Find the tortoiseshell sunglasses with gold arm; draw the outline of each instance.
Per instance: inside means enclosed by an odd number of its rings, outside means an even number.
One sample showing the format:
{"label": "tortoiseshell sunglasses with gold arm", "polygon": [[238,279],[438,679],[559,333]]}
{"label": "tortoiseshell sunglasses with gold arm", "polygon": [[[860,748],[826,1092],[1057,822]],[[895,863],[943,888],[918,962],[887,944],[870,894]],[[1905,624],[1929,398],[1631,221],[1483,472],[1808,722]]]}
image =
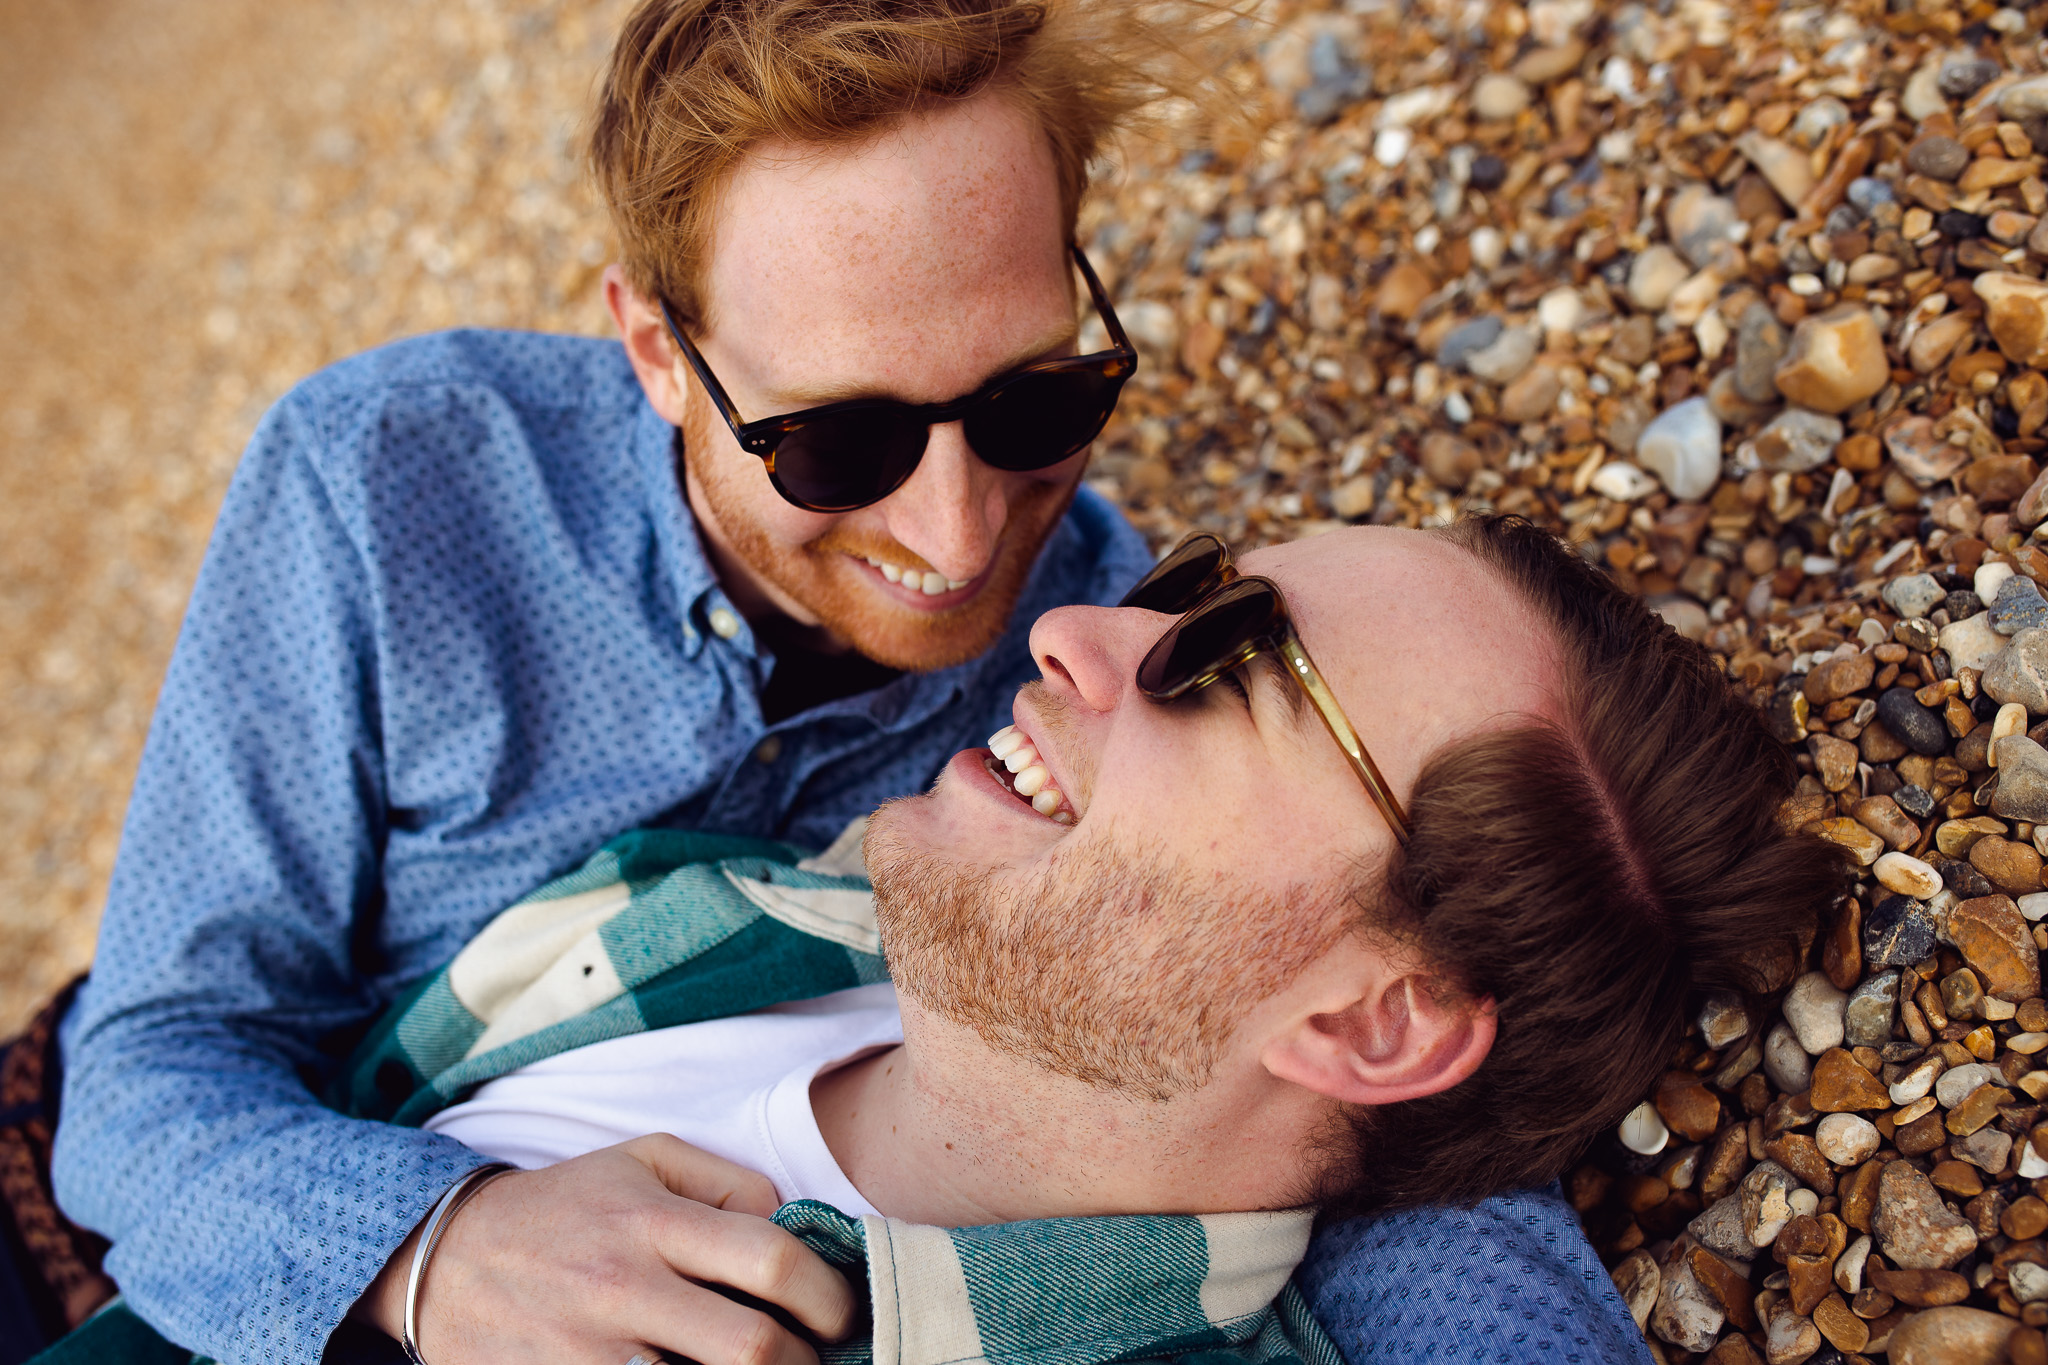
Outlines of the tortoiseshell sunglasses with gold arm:
{"label": "tortoiseshell sunglasses with gold arm", "polygon": [[1285,671],[1301,687],[1400,842],[1408,843],[1409,826],[1405,813],[1301,643],[1278,585],[1264,577],[1239,575],[1228,548],[1212,534],[1190,534],[1125,595],[1119,605],[1180,616],[1140,663],[1137,675],[1138,690],[1153,701],[1168,702],[1202,689],[1261,653],[1274,653],[1286,666]]}

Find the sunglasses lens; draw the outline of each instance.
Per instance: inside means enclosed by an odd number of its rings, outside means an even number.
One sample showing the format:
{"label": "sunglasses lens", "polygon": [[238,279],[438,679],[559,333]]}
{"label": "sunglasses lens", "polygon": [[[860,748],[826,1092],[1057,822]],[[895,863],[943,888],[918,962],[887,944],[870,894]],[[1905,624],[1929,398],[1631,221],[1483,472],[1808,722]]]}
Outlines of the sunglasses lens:
{"label": "sunglasses lens", "polygon": [[1186,616],[1167,632],[1142,661],[1137,674],[1138,688],[1149,697],[1166,700],[1181,694],[1208,675],[1236,662],[1249,646],[1268,637],[1281,611],[1278,595],[1268,584],[1254,580],[1238,580],[1223,588],[1202,607]]}
{"label": "sunglasses lens", "polygon": [[850,511],[879,501],[900,486],[917,466],[927,443],[929,427],[906,412],[879,407],[843,412],[806,424],[782,439],[773,456],[773,473],[788,496],[811,510],[826,512]]}
{"label": "sunglasses lens", "polygon": [[965,436],[978,457],[993,467],[1013,472],[1027,472],[1047,468],[1082,450],[1100,432],[1114,408],[1123,381],[1112,376],[1102,367],[1021,374],[984,399],[965,419]]}
{"label": "sunglasses lens", "polygon": [[1136,607],[1167,614],[1176,614],[1188,610],[1215,582],[1227,551],[1221,542],[1206,534],[1190,538],[1174,549],[1119,601],[1119,607]]}

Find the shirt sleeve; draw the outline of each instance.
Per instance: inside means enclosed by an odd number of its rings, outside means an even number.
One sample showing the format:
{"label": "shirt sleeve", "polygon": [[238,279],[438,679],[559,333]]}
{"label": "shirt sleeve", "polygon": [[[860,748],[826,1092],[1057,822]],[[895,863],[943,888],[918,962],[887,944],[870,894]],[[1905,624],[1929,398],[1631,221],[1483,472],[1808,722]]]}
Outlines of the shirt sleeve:
{"label": "shirt sleeve", "polygon": [[1464,1365],[1516,1365],[1536,1359],[1591,1365],[1648,1365],[1653,1357],[1616,1289],[1579,1227],[1576,1215],[1554,1186],[1493,1197],[1472,1208],[1430,1207],[1336,1222],[1319,1229],[1295,1278],[1314,1314],[1350,1365],[1374,1365],[1378,1362],[1454,1361]]}
{"label": "shirt sleeve", "polygon": [[57,1196],[69,1216],[112,1239],[108,1268],[134,1309],[178,1344],[224,1361],[317,1361],[329,1334],[442,1188],[483,1159],[445,1137],[340,1118],[315,1096],[330,1061],[318,1041],[371,1016],[379,921],[384,799],[379,755],[377,609],[358,545],[320,472],[320,415],[303,393],[286,398],[261,424],[226,499],[165,680],[132,797],[90,981],[66,1024],[63,1114],[53,1159]]}

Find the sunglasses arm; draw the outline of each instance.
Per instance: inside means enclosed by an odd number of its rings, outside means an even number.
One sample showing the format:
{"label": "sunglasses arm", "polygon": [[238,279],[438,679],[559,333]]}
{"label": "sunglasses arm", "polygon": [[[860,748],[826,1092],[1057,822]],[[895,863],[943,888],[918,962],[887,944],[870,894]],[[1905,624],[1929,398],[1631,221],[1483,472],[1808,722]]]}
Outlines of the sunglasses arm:
{"label": "sunglasses arm", "polygon": [[1290,627],[1279,640],[1281,654],[1293,676],[1309,697],[1326,727],[1344,753],[1400,843],[1406,845],[1411,834],[1405,814],[1373,760],[1365,750],[1334,697]]}

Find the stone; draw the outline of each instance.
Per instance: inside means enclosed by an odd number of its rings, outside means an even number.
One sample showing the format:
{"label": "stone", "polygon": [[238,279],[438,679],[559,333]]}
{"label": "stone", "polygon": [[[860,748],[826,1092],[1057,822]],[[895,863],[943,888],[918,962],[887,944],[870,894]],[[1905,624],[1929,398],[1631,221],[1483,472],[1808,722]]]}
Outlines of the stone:
{"label": "stone", "polygon": [[1890,1096],[1883,1082],[1867,1070],[1847,1051],[1836,1046],[1821,1054],[1812,1065],[1809,1101],[1815,1111],[1826,1113],[1860,1110],[1878,1110],[1890,1107]]}
{"label": "stone", "polygon": [[1870,1338],[1870,1325],[1852,1312],[1840,1294],[1831,1294],[1815,1307],[1812,1317],[1815,1328],[1826,1341],[1838,1351],[1852,1354],[1863,1350]]}
{"label": "stone", "polygon": [[1637,1106],[1624,1117],[1617,1129],[1618,1140],[1630,1150],[1645,1155],[1653,1155],[1663,1150],[1669,1140],[1669,1132],[1652,1102],[1646,1101]]}
{"label": "stone", "polygon": [[1481,453],[1472,443],[1450,432],[1433,431],[1426,434],[1421,443],[1419,456],[1424,472],[1442,488],[1460,490],[1483,465]]}
{"label": "stone", "polygon": [[1500,396],[1498,411],[1504,421],[1517,424],[1540,421],[1551,413],[1562,391],[1562,378],[1553,366],[1536,363],[1504,388]]}
{"label": "stone", "polygon": [[1661,1285],[1661,1273],[1654,1258],[1646,1250],[1638,1248],[1620,1261],[1609,1273],[1639,1331],[1646,1326],[1649,1314],[1657,1300]]}
{"label": "stone", "polygon": [[1669,1130],[1690,1142],[1700,1142],[1712,1136],[1719,1125],[1720,1101],[1695,1074],[1683,1071],[1667,1072],[1659,1084],[1654,1102],[1657,1111]]}
{"label": "stone", "polygon": [[1900,977],[1898,971],[1883,971],[1866,978],[1850,993],[1844,1015],[1845,1033],[1844,1041],[1851,1047],[1882,1047],[1890,1040],[1895,1013]]}
{"label": "stone", "polygon": [[1550,290],[1539,299],[1537,309],[1537,324],[1544,333],[1575,334],[1587,316],[1587,305],[1579,291],[1567,285]]}
{"label": "stone", "polygon": [[1544,85],[1568,75],[1578,69],[1586,54],[1585,44],[1577,38],[1567,38],[1564,42],[1534,48],[1517,60],[1512,69],[1514,75],[1532,85]]}
{"label": "stone", "polygon": [[1412,317],[1422,304],[1437,289],[1436,281],[1423,266],[1410,259],[1403,259],[1390,268],[1379,284],[1374,297],[1374,306],[1385,318],[1402,320]]}
{"label": "stone", "polygon": [[1529,106],[1532,96],[1528,84],[1513,74],[1489,73],[1479,78],[1470,92],[1469,100],[1472,111],[1479,119],[1493,121],[1512,119]]}
{"label": "stone", "polygon": [[1907,118],[1920,122],[1948,112],[1949,107],[1938,86],[1938,68],[1930,64],[1919,67],[1907,80],[1900,96],[1900,108]]}
{"label": "stone", "polygon": [[1910,367],[1917,373],[1928,374],[1943,365],[1974,330],[1975,320],[1962,312],[1941,315],[1923,326],[1914,335],[1907,352]]}
{"label": "stone", "polygon": [[1880,1136],[1875,1126],[1868,1120],[1850,1112],[1832,1112],[1821,1118],[1815,1132],[1814,1140],[1822,1156],[1836,1166],[1857,1166],[1875,1154],[1880,1144]]}
{"label": "stone", "polygon": [[1895,851],[1881,856],[1873,866],[1873,873],[1881,885],[1896,893],[1924,900],[1932,897],[1942,889],[1942,879],[1928,863],[1904,853]]}
{"label": "stone", "polygon": [[1751,303],[1744,311],[1738,323],[1735,340],[1736,354],[1732,384],[1738,396],[1750,404],[1771,405],[1781,401],[1775,379],[1775,371],[1785,352],[1788,340],[1787,333],[1770,308],[1762,303]]}
{"label": "stone", "polygon": [[1992,1127],[1984,1127],[1971,1134],[1952,1137],[1949,1144],[1952,1155],[1975,1166],[1994,1179],[2004,1171],[2009,1161],[2013,1140],[2012,1136]]}
{"label": "stone", "polygon": [[1976,275],[1971,287],[1987,303],[1986,324],[1991,336],[2008,359],[2036,370],[2048,364],[2048,284],[2013,272],[1993,270]]}
{"label": "stone", "polygon": [[1933,1269],[1893,1269],[1873,1265],[1866,1271],[1868,1282],[1874,1287],[1890,1295],[1897,1301],[1916,1308],[1929,1308],[1961,1302],[1968,1294],[1970,1286],[1965,1277],[1953,1271]]}
{"label": "stone", "polygon": [[1807,1360],[1819,1350],[1823,1343],[1820,1333],[1810,1318],[1801,1315],[1788,1304],[1782,1306],[1771,1320],[1766,1335],[1765,1356],[1770,1365],[1796,1365]]}
{"label": "stone", "polygon": [[2003,73],[1997,63],[1977,56],[1957,55],[1944,60],[1938,70],[1937,84],[1943,95],[1951,99],[1965,100]]}
{"label": "stone", "polygon": [[1888,1094],[1893,1103],[1902,1106],[1912,1104],[1928,1095],[1947,1066],[1941,1054],[1935,1053],[1923,1057],[1916,1062],[1888,1087]]}
{"label": "stone", "polygon": [[1638,253],[1630,267],[1626,286],[1630,304],[1643,311],[1653,313],[1662,311],[1677,288],[1693,273],[1690,265],[1671,246],[1656,242]]}
{"label": "stone", "polygon": [[1784,1226],[1795,1214],[1790,1198],[1797,1184],[1790,1173],[1773,1161],[1765,1160],[1758,1163],[1742,1180],[1740,1190],[1743,1230],[1752,1246],[1759,1249],[1770,1246]]}
{"label": "stone", "polygon": [[1505,324],[1498,315],[1487,315],[1472,319],[1453,328],[1438,344],[1435,356],[1437,363],[1445,369],[1463,368],[1470,356],[1495,342],[1505,330]]}
{"label": "stone", "polygon": [[1982,872],[1993,885],[2010,896],[2029,894],[2042,889],[2041,873],[2042,863],[2041,855],[2028,845],[1994,836],[1988,836],[1973,843],[1969,855],[1970,864]]}
{"label": "stone", "polygon": [[[1782,1132],[1764,1143],[1764,1155],[1783,1166],[1803,1185],[1817,1195],[1832,1194],[1835,1187],[1835,1172],[1821,1153],[1812,1137],[1800,1132]],[[1819,1226],[1812,1218],[1794,1219],[1794,1225],[1816,1232]],[[1781,1232],[1777,1249],[1784,1250],[1789,1232]],[[1767,1115],[1765,1122],[1767,1131],[1773,1126],[1773,1119]]]}
{"label": "stone", "polygon": [[1996,1313],[1960,1305],[1932,1308],[1911,1316],[1890,1332],[1887,1358],[1891,1365],[1996,1365],[2005,1359],[2005,1346],[2015,1327],[2014,1321]]}
{"label": "stone", "polygon": [[1997,633],[2011,637],[2026,629],[2048,627],[2048,599],[2044,599],[2039,588],[2031,578],[2015,575],[2002,584],[1990,608],[1991,626]]}
{"label": "stone", "polygon": [[1939,987],[1944,1009],[1951,1021],[1978,1019],[1983,998],[1981,986],[1973,972],[1966,968],[1960,968],[1941,979]]}
{"label": "stone", "polygon": [[2012,1202],[2000,1217],[2000,1226],[2005,1235],[2016,1240],[2025,1240],[2037,1237],[2048,1231],[2048,1203],[2034,1195],[2028,1194]]}
{"label": "stone", "polygon": [[1712,1346],[1725,1320],[1725,1313],[1703,1288],[1688,1263],[1687,1252],[1692,1248],[1682,1237],[1659,1265],[1660,1279],[1657,1299],[1648,1316],[1649,1329],[1659,1339],[1686,1351],[1703,1351]]}
{"label": "stone", "polygon": [[1715,194],[1705,185],[1692,180],[1667,200],[1665,210],[1666,226],[1670,239],[1695,267],[1704,268],[1725,257],[1731,245],[1730,234],[1742,220],[1733,201]]}
{"label": "stone", "polygon": [[1889,426],[1883,433],[1885,448],[1899,470],[1920,487],[1925,488],[1952,477],[1969,461],[1967,449],[1952,445],[1937,435],[1933,420],[1924,416],[1911,416]]}
{"label": "stone", "polygon": [[1951,1067],[1942,1073],[1934,1089],[1935,1099],[1945,1109],[1952,1109],[1981,1087],[2001,1078],[2001,1073],[1987,1064],[1971,1062]]}
{"label": "stone", "polygon": [[1753,441],[1756,457],[1765,469],[1804,474],[1826,463],[1843,437],[1844,427],[1838,419],[1798,408],[1788,408],[1759,431]]}
{"label": "stone", "polygon": [[1994,739],[1992,751],[1999,774],[1998,786],[1991,799],[1990,808],[1995,815],[2012,820],[2022,820],[2037,824],[2048,823],[2048,750],[2022,733]]}
{"label": "stone", "polygon": [[1975,497],[1986,508],[2007,505],[2020,498],[2039,474],[2039,466],[2033,458],[2024,454],[1987,455],[1975,460],[1963,469],[1956,481],[1959,489]]}
{"label": "stone", "polygon": [[1950,182],[1954,181],[1968,164],[1971,158],[1969,152],[1954,138],[1936,134],[1929,134],[1916,139],[1907,149],[1906,164],[1915,173]]}
{"label": "stone", "polygon": [[[1892,796],[1875,796],[1856,803],[1851,812],[1852,816],[1885,841],[1894,852],[1913,846],[1920,836],[1920,826],[1909,817]],[[1904,746],[1893,742],[1888,752],[1877,757],[1881,760],[1901,756],[1905,751]],[[1866,763],[1874,759],[1873,745],[1859,742],[1859,749]],[[1881,727],[1881,722],[1873,721],[1871,726],[1865,729],[1864,739]],[[1877,860],[1882,863],[1887,854]],[[1932,888],[1924,894],[1934,894]],[[1924,881],[1914,885],[1925,886]]]}
{"label": "stone", "polygon": [[[1808,748],[1814,759],[1816,770],[1825,789],[1832,792],[1845,791],[1856,779],[1856,771],[1860,756],[1855,745],[1827,734],[1813,734],[1808,737]],[[1865,861],[1874,861],[1878,853],[1873,852],[1871,859]]]}
{"label": "stone", "polygon": [[1880,899],[1866,915],[1863,930],[1863,950],[1866,963],[1872,966],[1911,966],[1931,955],[1936,947],[1935,925],[1926,903],[1909,897],[1895,895]]}
{"label": "stone", "polygon": [[1875,395],[1890,379],[1881,330],[1867,308],[1847,303],[1801,321],[1795,327],[1788,351],[1774,373],[1779,392],[1790,402],[1823,413],[1837,414]]}
{"label": "stone", "polygon": [[1948,656],[1952,668],[1986,670],[1997,656],[2006,650],[2008,639],[1993,630],[1987,614],[1980,612],[1941,628],[1940,647]]}
{"label": "stone", "polygon": [[1682,501],[1699,501],[1712,491],[1719,478],[1721,463],[1721,425],[1709,409],[1705,398],[1691,398],[1672,406],[1653,419],[1638,438],[1636,450],[1637,461],[1657,475],[1674,497]]}
{"label": "stone", "polygon": [[1747,1262],[1755,1258],[1760,1249],[1750,1239],[1743,1223],[1743,1196],[1739,1193],[1731,1193],[1717,1200],[1687,1224],[1687,1232],[1703,1246],[1728,1259]]}
{"label": "stone", "polygon": [[1534,328],[1514,327],[1505,330],[1491,343],[1466,355],[1464,362],[1467,371],[1477,377],[1495,384],[1506,384],[1517,378],[1530,368],[1540,348],[1542,338]]}
{"label": "stone", "polygon": [[1773,1025],[1765,1036],[1763,1046],[1763,1066],[1765,1073],[1779,1092],[1789,1094],[1808,1090],[1812,1079],[1812,1058],[1799,1044],[1796,1036],[1789,1025],[1781,1022]]}
{"label": "stone", "polygon": [[1785,996],[1781,1008],[1786,1021],[1791,1025],[1802,1049],[1813,1056],[1840,1046],[1844,1036],[1844,1014],[1848,995],[1837,989],[1820,971],[1811,971],[1799,977]]}
{"label": "stone", "polygon": [[1830,659],[1810,669],[1801,690],[1811,704],[1822,706],[1863,690],[1873,679],[1877,667],[1875,657],[1868,653],[1858,653],[1842,658]]}
{"label": "stone", "polygon": [[1754,1291],[1744,1267],[1731,1264],[1704,1247],[1690,1248],[1686,1262],[1709,1296],[1726,1314],[1729,1324],[1739,1330],[1756,1326],[1753,1304]]}
{"label": "stone", "polygon": [[1751,128],[1736,139],[1736,148],[1757,170],[1790,208],[1796,211],[1813,188],[1815,179],[1810,155]]}
{"label": "stone", "polygon": [[1946,935],[1970,966],[1982,976],[1988,994],[2013,1003],[2041,995],[2038,954],[2032,934],[2014,902],[2006,895],[1964,899],[1949,912]]}
{"label": "stone", "polygon": [[2021,704],[2032,715],[2048,715],[2048,628],[2024,629],[2010,638],[2010,646],[1984,667],[1980,688],[1998,702]]}
{"label": "stone", "polygon": [[1880,1251],[1894,1266],[1911,1269],[1946,1269],[1976,1250],[1978,1238],[1969,1224],[1946,1205],[1928,1179],[1904,1160],[1887,1164],[1880,1178],[1873,1230]]}
{"label": "stone", "polygon": [[1946,595],[1946,590],[1930,574],[1920,573],[1895,578],[1887,582],[1881,594],[1885,604],[1904,618],[1921,618],[1940,605]]}
{"label": "stone", "polygon": [[2048,115],[2048,77],[2038,76],[2018,81],[1999,91],[1996,102],[1997,110],[2004,118],[2019,122]]}

